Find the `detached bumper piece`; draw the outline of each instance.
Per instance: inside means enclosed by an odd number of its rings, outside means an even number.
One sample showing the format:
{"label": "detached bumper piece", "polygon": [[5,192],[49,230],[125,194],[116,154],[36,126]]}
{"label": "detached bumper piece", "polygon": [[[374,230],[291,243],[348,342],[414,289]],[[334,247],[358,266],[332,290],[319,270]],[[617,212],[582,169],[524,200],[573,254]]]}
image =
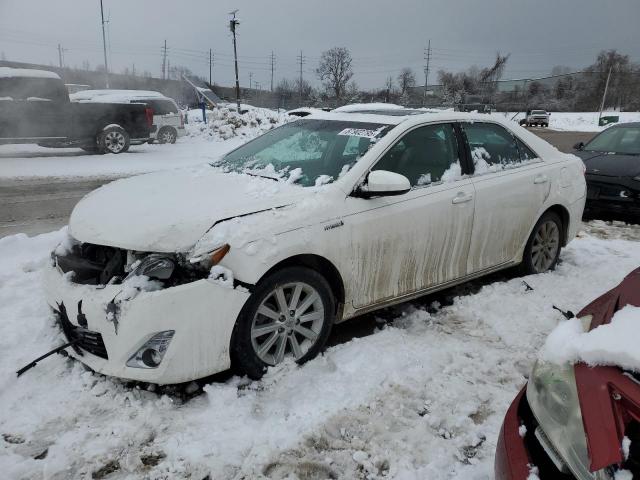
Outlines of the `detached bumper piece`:
{"label": "detached bumper piece", "polygon": [[[70,321],[64,303],[60,303],[57,310],[53,309],[58,321],[58,322],[67,340],[78,355],[82,356],[84,351],[101,358],[108,359],[107,351],[101,334],[97,332],[91,331],[83,327],[73,325]],[[81,303],[78,308],[81,310]]]}

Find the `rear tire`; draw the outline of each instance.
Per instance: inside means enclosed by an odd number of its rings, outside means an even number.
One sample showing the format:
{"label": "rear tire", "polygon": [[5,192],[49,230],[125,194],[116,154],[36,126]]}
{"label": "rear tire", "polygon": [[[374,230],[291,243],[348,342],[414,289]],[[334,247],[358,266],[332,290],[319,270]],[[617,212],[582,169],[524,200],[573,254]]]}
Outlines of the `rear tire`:
{"label": "rear tire", "polygon": [[130,144],[130,138],[128,133],[120,126],[112,126],[105,129],[98,134],[96,139],[97,151],[102,154],[107,153],[112,153],[117,154],[126,152],[129,148]]}
{"label": "rear tire", "polygon": [[177,137],[177,132],[174,128],[170,127],[162,127],[158,133],[157,138],[158,143],[163,144],[175,144]]}
{"label": "rear tire", "polygon": [[546,212],[538,221],[534,227],[526,245],[523,255],[523,260],[520,268],[523,275],[543,273],[555,269],[560,254],[564,232],[562,220],[556,212]]}
{"label": "rear tire", "polygon": [[335,299],[328,283],[324,277],[314,270],[300,267],[290,267],[276,272],[260,282],[243,308],[238,318],[231,337],[230,354],[233,369],[238,373],[254,379],[260,379],[266,371],[267,367],[279,364],[287,357],[293,357],[296,362],[301,364],[317,356],[323,348],[328,338],[335,319]]}

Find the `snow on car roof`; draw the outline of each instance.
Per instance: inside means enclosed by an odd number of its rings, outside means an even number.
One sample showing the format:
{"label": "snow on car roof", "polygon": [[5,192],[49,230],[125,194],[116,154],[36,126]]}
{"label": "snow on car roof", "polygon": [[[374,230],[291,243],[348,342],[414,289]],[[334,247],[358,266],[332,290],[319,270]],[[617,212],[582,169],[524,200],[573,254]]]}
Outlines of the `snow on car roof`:
{"label": "snow on car roof", "polygon": [[41,78],[56,79],[60,80],[59,75],[53,72],[41,70],[32,69],[28,69],[5,67],[0,67],[0,78]]}
{"label": "snow on car roof", "polygon": [[359,103],[355,104],[351,104],[342,106],[337,108],[332,111],[336,112],[359,112],[379,110],[404,110],[404,107],[399,105],[388,103]]}
{"label": "snow on car roof", "polygon": [[133,100],[164,99],[169,98],[157,91],[132,90],[102,89],[100,90],[86,90],[75,93],[69,95],[70,100],[74,102],[107,103],[128,103]]}

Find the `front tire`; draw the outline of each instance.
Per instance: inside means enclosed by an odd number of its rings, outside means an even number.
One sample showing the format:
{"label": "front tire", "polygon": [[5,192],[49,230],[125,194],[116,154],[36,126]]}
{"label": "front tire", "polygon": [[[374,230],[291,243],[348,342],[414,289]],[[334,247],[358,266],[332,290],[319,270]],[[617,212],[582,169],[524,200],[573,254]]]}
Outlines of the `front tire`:
{"label": "front tire", "polygon": [[112,153],[117,154],[126,152],[129,148],[130,144],[130,138],[127,132],[120,126],[115,125],[106,128],[98,134],[96,139],[97,149],[99,153]]}
{"label": "front tire", "polygon": [[274,273],[259,283],[240,313],[232,335],[230,350],[232,366],[239,374],[246,375],[253,379],[261,378],[269,366],[277,365],[288,357],[301,364],[313,358],[319,354],[327,341],[335,318],[335,300],[330,287],[325,278],[314,270],[300,267],[289,267]]}
{"label": "front tire", "polygon": [[553,212],[546,212],[538,221],[535,226],[525,247],[521,269],[522,273],[526,275],[543,273],[547,271],[555,269],[560,254],[563,235],[563,224],[559,215]]}

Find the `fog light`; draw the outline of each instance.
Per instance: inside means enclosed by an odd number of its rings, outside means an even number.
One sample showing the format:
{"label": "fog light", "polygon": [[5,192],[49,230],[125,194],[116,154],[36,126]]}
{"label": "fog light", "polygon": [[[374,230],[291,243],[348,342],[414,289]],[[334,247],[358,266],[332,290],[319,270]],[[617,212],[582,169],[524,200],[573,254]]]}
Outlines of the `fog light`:
{"label": "fog light", "polygon": [[132,357],[128,360],[126,366],[134,368],[142,368],[153,369],[158,367],[162,361],[175,332],[174,330],[170,330],[154,334],[148,341],[144,343]]}
{"label": "fog light", "polygon": [[142,362],[149,368],[157,368],[161,362],[162,357],[158,351],[154,349],[147,349],[142,352],[141,358]]}

